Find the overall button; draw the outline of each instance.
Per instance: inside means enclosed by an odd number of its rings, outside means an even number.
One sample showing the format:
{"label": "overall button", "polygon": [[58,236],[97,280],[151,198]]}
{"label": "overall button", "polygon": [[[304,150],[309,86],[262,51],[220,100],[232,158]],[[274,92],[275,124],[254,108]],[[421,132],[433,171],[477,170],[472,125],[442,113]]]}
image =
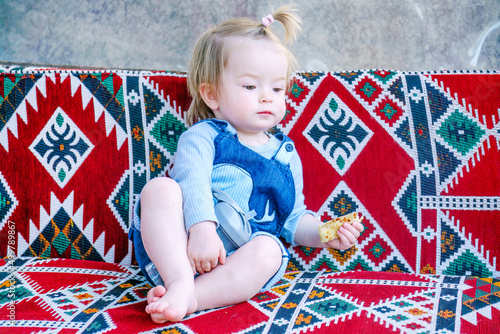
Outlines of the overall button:
{"label": "overall button", "polygon": [[293,145],[289,143],[285,145],[285,148],[287,152],[289,152],[293,151]]}

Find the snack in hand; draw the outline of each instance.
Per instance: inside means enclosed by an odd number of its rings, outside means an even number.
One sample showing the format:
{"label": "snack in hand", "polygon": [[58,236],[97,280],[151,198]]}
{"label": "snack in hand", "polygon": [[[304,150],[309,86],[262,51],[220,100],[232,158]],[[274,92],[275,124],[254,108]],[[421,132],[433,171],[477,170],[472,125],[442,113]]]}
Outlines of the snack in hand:
{"label": "snack in hand", "polygon": [[322,243],[335,239],[339,238],[337,232],[342,225],[346,222],[352,224],[356,222],[362,223],[363,218],[360,219],[358,213],[354,212],[355,213],[348,214],[331,220],[319,226],[319,232],[320,238]]}

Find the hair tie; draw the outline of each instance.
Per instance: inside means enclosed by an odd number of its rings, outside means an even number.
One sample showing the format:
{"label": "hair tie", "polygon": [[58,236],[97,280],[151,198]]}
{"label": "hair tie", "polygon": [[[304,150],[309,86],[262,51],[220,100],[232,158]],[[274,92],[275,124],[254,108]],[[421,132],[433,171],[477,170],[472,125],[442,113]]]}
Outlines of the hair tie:
{"label": "hair tie", "polygon": [[270,25],[270,24],[274,22],[274,19],[272,15],[268,15],[262,18],[262,24],[266,27]]}

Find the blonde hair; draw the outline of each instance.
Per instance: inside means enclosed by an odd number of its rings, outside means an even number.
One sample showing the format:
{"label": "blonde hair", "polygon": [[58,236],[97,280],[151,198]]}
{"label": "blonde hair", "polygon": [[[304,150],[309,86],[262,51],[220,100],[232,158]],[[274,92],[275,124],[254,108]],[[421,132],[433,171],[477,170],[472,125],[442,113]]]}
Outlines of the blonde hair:
{"label": "blonde hair", "polygon": [[287,83],[291,75],[297,68],[297,60],[286,45],[296,39],[296,35],[300,28],[301,20],[296,14],[297,10],[290,6],[284,6],[279,8],[271,14],[274,20],[279,22],[283,25],[285,32],[284,42],[272,31],[270,26],[266,26],[260,20],[249,18],[236,18],[225,21],[214,27],[210,28],[201,35],[196,44],[188,71],[188,88],[191,95],[192,101],[187,113],[186,118],[188,125],[193,125],[196,121],[215,117],[214,113],[204,102],[199,91],[200,86],[205,83],[209,85],[216,91],[220,84],[223,72],[226,65],[229,51],[228,42],[228,37],[242,37],[256,39],[266,39],[277,43],[283,50],[288,62]]}

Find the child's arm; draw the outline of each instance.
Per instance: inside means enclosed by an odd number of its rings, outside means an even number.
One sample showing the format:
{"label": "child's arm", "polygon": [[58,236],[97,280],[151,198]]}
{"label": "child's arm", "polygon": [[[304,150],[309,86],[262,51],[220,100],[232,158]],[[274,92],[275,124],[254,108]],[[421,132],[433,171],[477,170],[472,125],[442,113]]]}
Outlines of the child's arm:
{"label": "child's arm", "polygon": [[219,264],[225,264],[226,252],[223,244],[216,231],[216,224],[212,221],[205,221],[193,225],[189,230],[189,235],[187,251],[188,257],[194,274],[197,272],[202,274],[209,272]]}
{"label": "child's arm", "polygon": [[317,218],[309,214],[304,214],[299,221],[295,234],[294,241],[299,245],[310,247],[325,248],[333,248],[341,250],[345,250],[351,248],[356,242],[364,228],[362,224],[356,222],[352,225],[348,223],[343,225],[338,232],[339,239],[332,240],[326,243],[321,243],[318,228],[318,226],[323,223]]}
{"label": "child's arm", "polygon": [[181,185],[183,196],[183,210],[186,230],[189,234],[187,253],[193,269],[201,274],[210,271],[216,267],[217,263],[223,264],[225,260],[225,252],[221,241],[216,232],[214,204],[211,186],[211,176],[215,151],[214,142],[217,132],[208,122],[202,122],[194,125],[180,136],[174,165],[169,175]]}

